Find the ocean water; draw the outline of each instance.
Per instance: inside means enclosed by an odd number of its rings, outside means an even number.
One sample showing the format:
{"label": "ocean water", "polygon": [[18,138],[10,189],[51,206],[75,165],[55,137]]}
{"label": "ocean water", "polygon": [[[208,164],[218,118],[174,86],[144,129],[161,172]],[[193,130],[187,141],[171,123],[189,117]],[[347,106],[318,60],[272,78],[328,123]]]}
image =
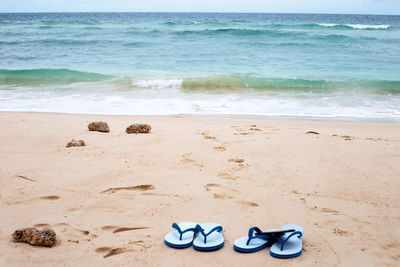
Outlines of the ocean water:
{"label": "ocean water", "polygon": [[33,111],[110,114],[234,114],[280,116],[382,118],[400,121],[400,16],[272,14],[163,13],[21,13],[17,14],[0,14],[0,111]]}

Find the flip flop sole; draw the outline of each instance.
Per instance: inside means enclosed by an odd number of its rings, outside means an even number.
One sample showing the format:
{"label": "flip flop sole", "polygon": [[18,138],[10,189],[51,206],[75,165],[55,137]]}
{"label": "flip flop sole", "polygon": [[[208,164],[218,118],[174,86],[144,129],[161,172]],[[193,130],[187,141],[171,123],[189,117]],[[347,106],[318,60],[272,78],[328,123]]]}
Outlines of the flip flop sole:
{"label": "flip flop sole", "polygon": [[268,248],[269,243],[268,242],[263,245],[255,248],[250,249],[246,249],[238,247],[234,245],[235,252],[236,251],[242,253],[250,253],[259,251],[265,249],[267,246]]}
{"label": "flip flop sole", "polygon": [[181,249],[190,247],[192,244],[192,242],[191,242],[187,244],[183,244],[179,245],[167,242],[165,239],[164,242],[167,246],[178,249]]}
{"label": "flip flop sole", "polygon": [[193,245],[193,247],[195,250],[202,251],[206,252],[213,251],[217,250],[223,247],[224,245],[224,241],[223,243],[212,247],[200,247]]}
{"label": "flip flop sole", "polygon": [[299,252],[294,254],[284,255],[276,254],[270,251],[270,255],[277,258],[284,259],[289,259],[297,257],[301,255],[302,253],[302,251]]}

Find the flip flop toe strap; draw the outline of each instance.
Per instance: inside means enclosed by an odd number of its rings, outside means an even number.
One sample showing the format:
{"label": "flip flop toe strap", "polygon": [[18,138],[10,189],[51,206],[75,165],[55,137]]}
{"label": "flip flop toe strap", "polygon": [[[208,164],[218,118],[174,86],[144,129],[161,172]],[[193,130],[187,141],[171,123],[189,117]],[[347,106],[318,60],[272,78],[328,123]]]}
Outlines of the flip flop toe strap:
{"label": "flip flop toe strap", "polygon": [[280,250],[283,251],[284,246],[287,241],[292,237],[298,235],[296,236],[300,239],[302,236],[302,232],[298,231],[291,233],[287,238],[283,240],[278,237],[279,236],[273,235],[273,236],[279,243],[281,246]]}
{"label": "flip flop toe strap", "polygon": [[182,240],[182,237],[184,233],[192,231],[195,233],[193,234],[196,234],[198,230],[195,228],[189,228],[183,231],[181,229],[178,224],[174,223],[173,222],[172,227],[175,229],[179,232],[180,236],[180,240]]}
{"label": "flip flop toe strap", "polygon": [[[248,239],[246,243],[246,245],[249,245],[251,240],[255,238],[263,238],[266,236],[260,235],[261,234],[262,234],[262,231],[257,227],[251,227],[248,232]],[[254,233],[255,233],[259,234],[259,235],[254,235]]]}
{"label": "flip flop toe strap", "polygon": [[204,242],[205,244],[207,240],[207,236],[208,236],[215,231],[220,232],[223,230],[222,226],[217,226],[212,229],[207,233],[205,233],[203,228],[199,225],[197,225],[196,228],[204,237]]}

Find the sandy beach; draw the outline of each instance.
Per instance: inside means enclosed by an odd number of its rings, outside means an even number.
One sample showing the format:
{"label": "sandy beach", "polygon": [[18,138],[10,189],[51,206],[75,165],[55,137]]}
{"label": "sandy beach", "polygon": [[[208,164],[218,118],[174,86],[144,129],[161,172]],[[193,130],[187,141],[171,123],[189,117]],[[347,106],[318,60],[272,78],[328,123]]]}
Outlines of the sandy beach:
{"label": "sandy beach", "polygon": [[[206,118],[183,116],[115,116],[1,112],[0,117],[0,197],[1,201],[0,238],[0,266],[40,265],[57,266],[75,266],[85,264],[89,266],[260,266],[395,266],[400,264],[400,124],[385,124],[282,121],[252,118]],[[287,223],[304,226],[303,254],[296,259],[282,260],[271,257],[268,249],[252,254],[235,253],[232,246],[235,239],[246,235],[250,226],[257,226],[263,229],[278,228]],[[217,222],[224,226],[225,247],[217,251],[208,253],[196,251],[192,248],[178,250],[167,247],[163,242],[164,237],[171,229],[171,223],[180,221]],[[37,247],[12,241],[11,234],[16,228],[33,227],[51,227],[57,234],[58,242],[53,248]],[[151,134],[125,134],[125,128],[135,122],[152,124]],[[101,120],[109,122],[111,133],[90,132],[87,128],[88,123]],[[72,138],[85,140],[86,147],[64,147]]]}

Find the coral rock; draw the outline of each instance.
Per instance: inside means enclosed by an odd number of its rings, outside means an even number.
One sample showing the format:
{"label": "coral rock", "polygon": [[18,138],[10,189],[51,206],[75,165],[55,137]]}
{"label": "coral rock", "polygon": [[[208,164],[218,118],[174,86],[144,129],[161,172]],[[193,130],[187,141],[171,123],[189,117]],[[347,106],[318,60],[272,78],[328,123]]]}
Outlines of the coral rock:
{"label": "coral rock", "polygon": [[78,140],[72,139],[71,141],[67,143],[66,147],[68,148],[69,147],[78,147],[87,145],[84,143],[86,142],[82,140]]}
{"label": "coral rock", "polygon": [[44,228],[43,230],[39,230],[35,228],[23,228],[25,229],[20,229],[15,231],[12,235],[13,239],[17,242],[23,242],[31,244],[29,245],[40,246],[45,246],[50,247],[54,245],[56,241],[56,234],[53,230],[48,228]]}
{"label": "coral rock", "polygon": [[130,134],[133,133],[149,133],[151,130],[151,126],[147,124],[133,124],[126,128],[126,133]]}
{"label": "coral rock", "polygon": [[89,131],[108,132],[110,131],[110,129],[108,125],[107,122],[100,121],[98,122],[91,122],[88,126]]}

